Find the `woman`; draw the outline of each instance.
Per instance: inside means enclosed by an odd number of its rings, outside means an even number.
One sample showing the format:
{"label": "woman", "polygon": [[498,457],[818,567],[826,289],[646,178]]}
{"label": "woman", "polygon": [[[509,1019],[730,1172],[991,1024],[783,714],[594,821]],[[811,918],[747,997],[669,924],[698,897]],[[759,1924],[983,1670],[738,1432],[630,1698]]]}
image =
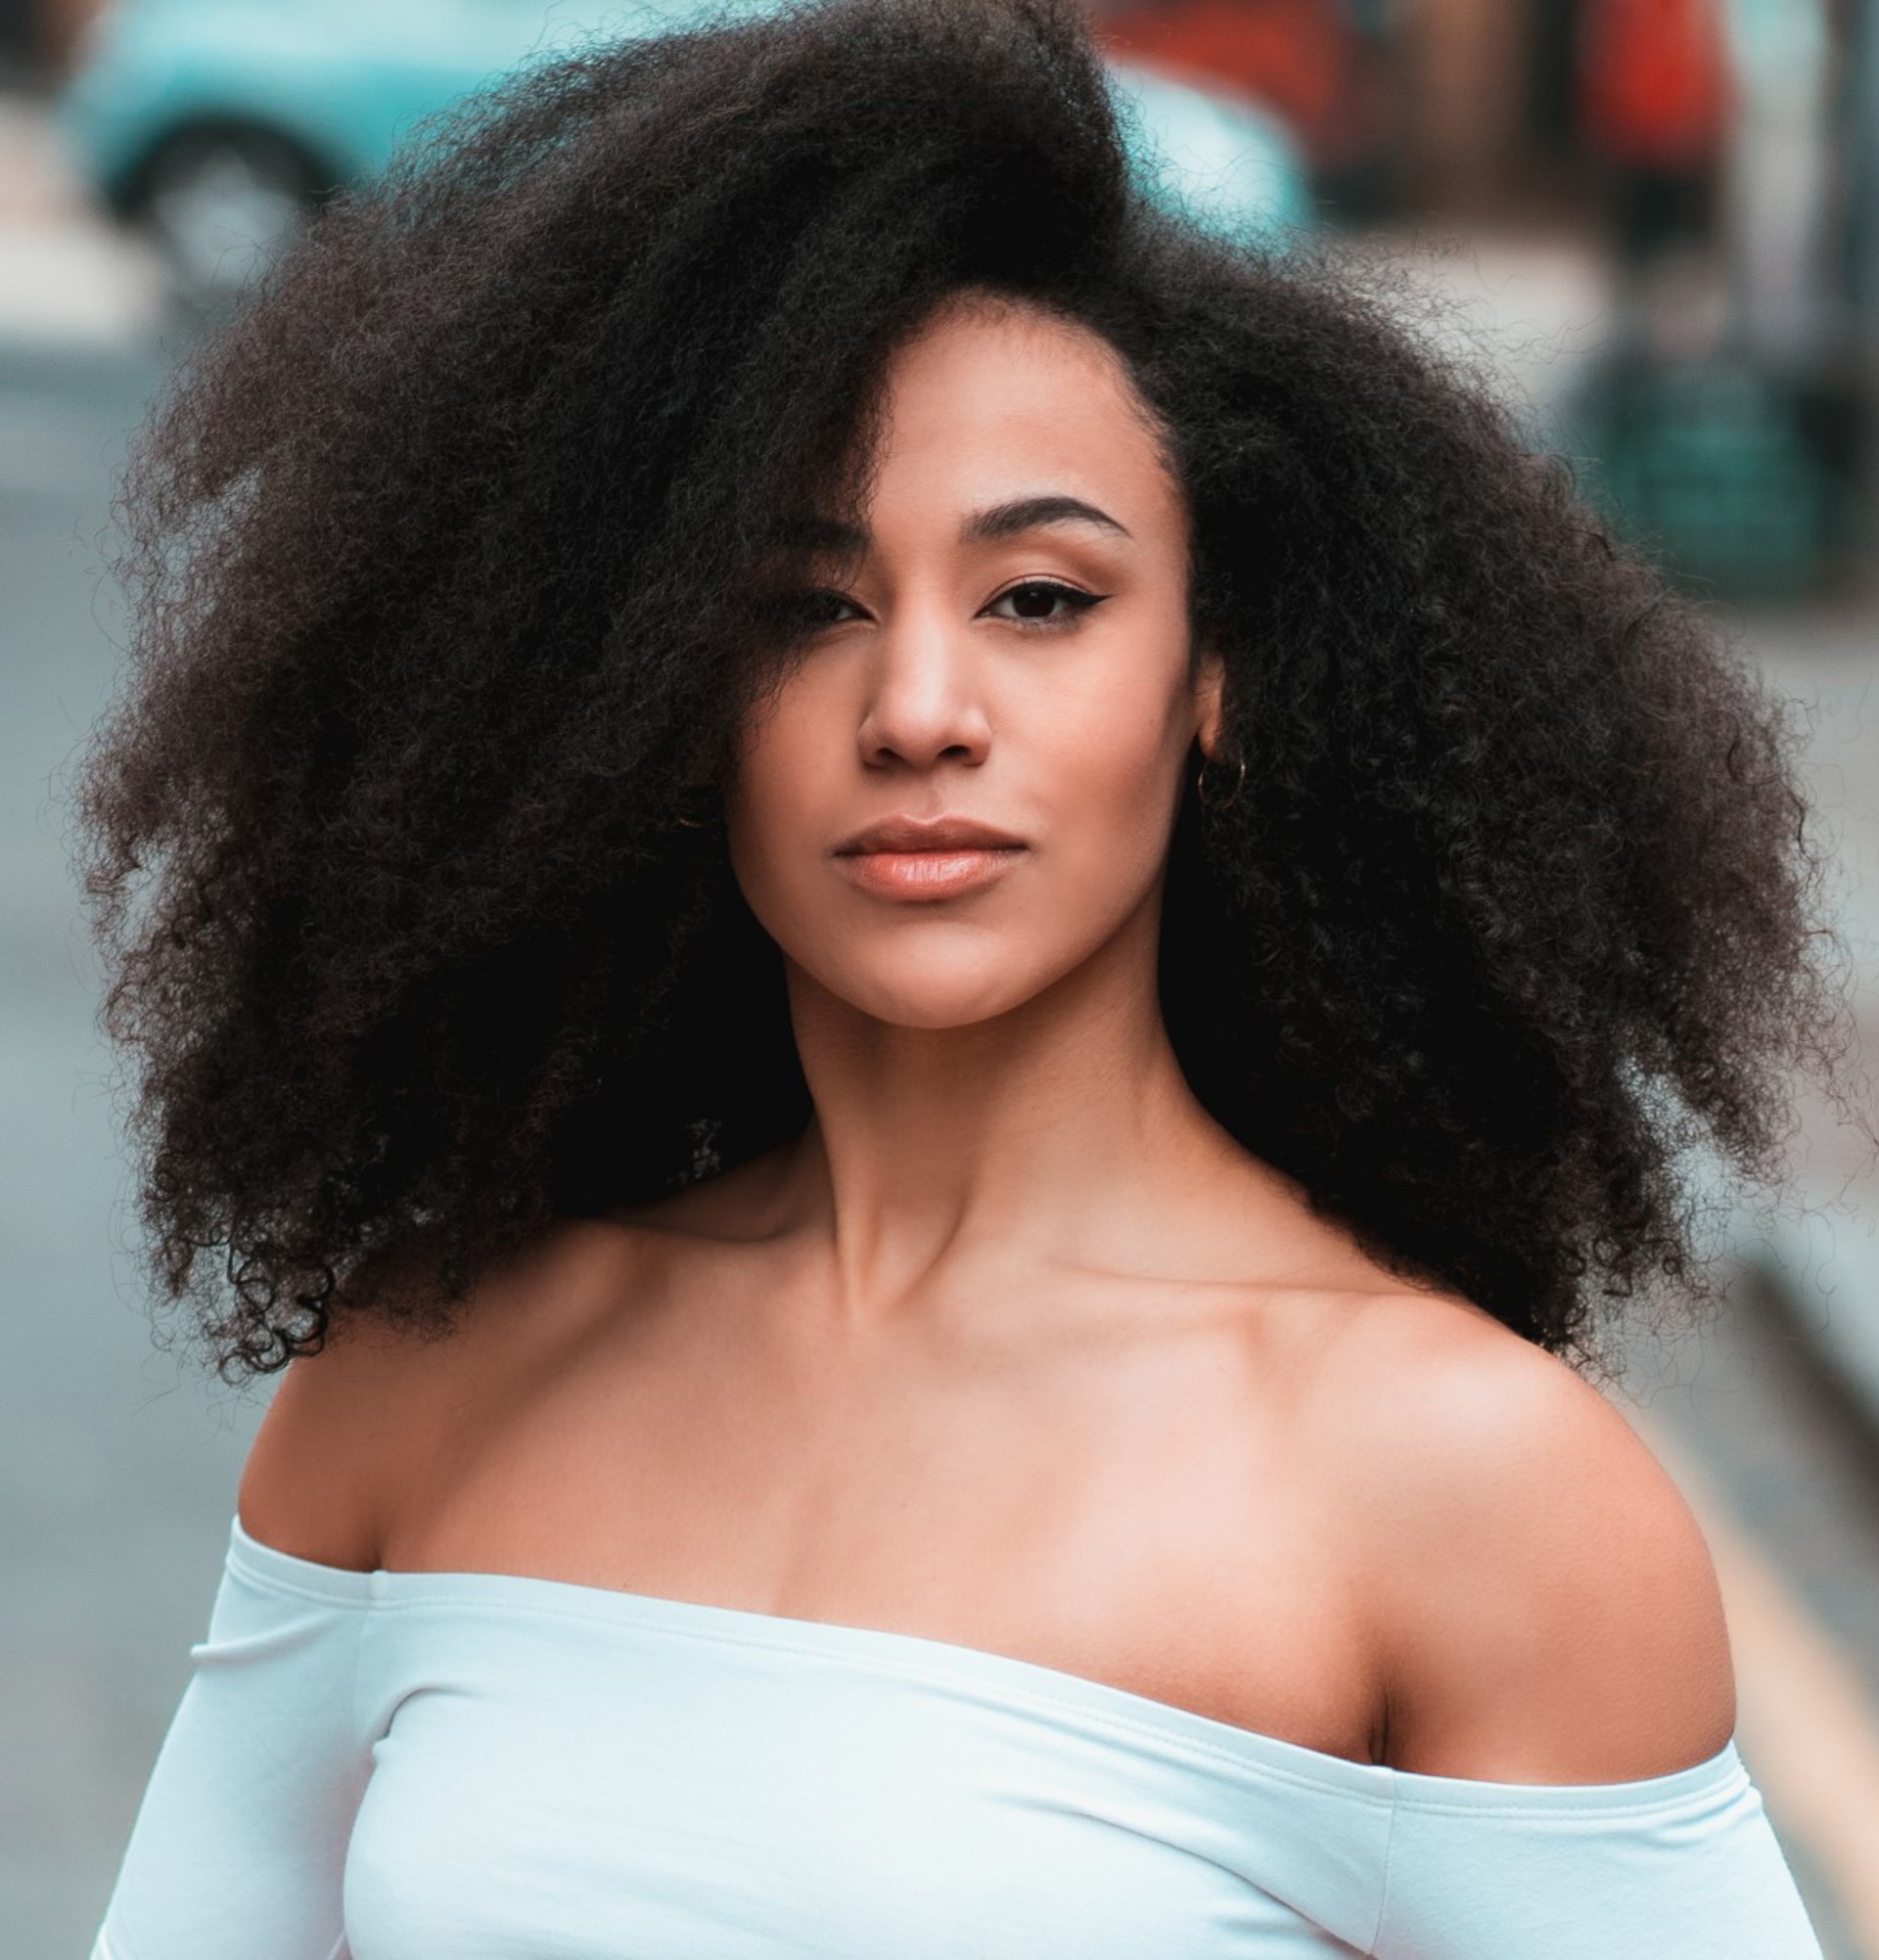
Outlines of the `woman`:
{"label": "woman", "polygon": [[193,1300],[224,1376],[286,1370],[242,1477],[225,1578],[98,1941],[106,1960],[269,1956],[1293,1954],[1791,1956],[1818,1951],[1733,1740],[1733,1681],[1710,1559],[1677,1493],[1594,1386],[1602,1300],[1690,1267],[1675,1158],[1702,1131],[1752,1169],[1772,1156],[1784,1066],[1827,1026],[1807,951],[1813,875],[1772,710],[1476,392],[1334,274],[1243,251],[1145,208],[1128,182],[1097,51],[1064,0],[837,0],[574,59],[520,80],[382,193],[340,206],[168,403],[132,475],[140,671],[87,777],[93,883],[119,956],[114,1026],[143,1050],[149,1213],[169,1293]]}

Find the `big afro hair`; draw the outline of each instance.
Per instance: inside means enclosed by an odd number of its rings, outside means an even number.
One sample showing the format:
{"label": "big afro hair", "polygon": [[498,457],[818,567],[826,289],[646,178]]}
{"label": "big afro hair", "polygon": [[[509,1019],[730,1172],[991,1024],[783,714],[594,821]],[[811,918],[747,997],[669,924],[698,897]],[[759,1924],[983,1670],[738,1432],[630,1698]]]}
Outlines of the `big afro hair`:
{"label": "big afro hair", "polygon": [[1396,1269],[1459,1292],[1550,1351],[1595,1359],[1601,1305],[1663,1280],[1701,1290],[1681,1165],[1696,1143],[1758,1177],[1775,1168],[1793,1065],[1818,1053],[1832,1015],[1811,912],[1819,880],[1782,712],[1685,602],[1576,499],[1568,468],[1531,450],[1497,399],[1330,253],[1238,244],[1148,199],[1134,175],[1101,49],[1072,0],[816,0],[544,58],[440,122],[377,184],[335,201],[247,309],[183,367],[139,438],[119,500],[133,625],[129,680],[85,758],[83,869],[113,971],[106,1023],[136,1059],[144,1219],[167,1299],[184,1301],[225,1380],[277,1370],[345,1311],[446,1320],[481,1268],[556,1219],[649,1201],[788,1140],[810,1115],[773,947],[728,872],[718,795],[741,720],[791,657],[791,625],[763,597],[803,513],[855,510],[887,356],[950,293],[990,290],[1085,325],[1115,345],[1159,427],[1192,517],[1191,625],[1228,663],[1226,743],[1248,766],[1225,809],[1184,808],[1171,843],[1161,1001],[1182,1069],[1210,1113]]}

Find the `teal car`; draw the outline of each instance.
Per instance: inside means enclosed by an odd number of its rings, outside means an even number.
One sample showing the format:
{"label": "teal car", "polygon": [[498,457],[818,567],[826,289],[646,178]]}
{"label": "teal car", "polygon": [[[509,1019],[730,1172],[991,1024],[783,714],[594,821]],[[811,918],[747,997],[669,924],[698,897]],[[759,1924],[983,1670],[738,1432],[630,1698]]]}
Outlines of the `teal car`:
{"label": "teal car", "polygon": [[[333,189],[375,176],[416,124],[525,62],[599,35],[653,33],[703,12],[699,0],[641,0],[610,6],[567,0],[298,0],[291,8],[245,0],[120,0],[101,11],[59,104],[62,124],[82,167],[107,209],[148,233],[170,267],[179,297],[203,310],[225,304]],[[1230,234],[1275,244],[1310,225],[1310,202],[1301,153],[1276,115],[1228,90],[1204,89],[1117,62],[1111,64],[1137,166],[1151,194]],[[770,0],[715,0],[710,15],[760,14]]]}

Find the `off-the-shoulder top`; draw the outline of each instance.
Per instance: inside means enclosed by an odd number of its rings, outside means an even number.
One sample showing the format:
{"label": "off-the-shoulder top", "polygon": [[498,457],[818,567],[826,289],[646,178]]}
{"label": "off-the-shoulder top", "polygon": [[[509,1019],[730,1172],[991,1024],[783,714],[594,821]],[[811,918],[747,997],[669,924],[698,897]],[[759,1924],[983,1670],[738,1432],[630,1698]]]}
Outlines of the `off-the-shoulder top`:
{"label": "off-the-shoulder top", "polygon": [[148,1784],[92,1960],[1283,1960],[1349,1952],[1405,1960],[1818,1960],[1820,1950],[1737,1744],[1691,1767],[1634,1782],[1537,1786],[1433,1777],[1324,1754],[1052,1667],[927,1637],[780,1617],[517,1574],[347,1571],[256,1542],[236,1519],[206,1636]]}

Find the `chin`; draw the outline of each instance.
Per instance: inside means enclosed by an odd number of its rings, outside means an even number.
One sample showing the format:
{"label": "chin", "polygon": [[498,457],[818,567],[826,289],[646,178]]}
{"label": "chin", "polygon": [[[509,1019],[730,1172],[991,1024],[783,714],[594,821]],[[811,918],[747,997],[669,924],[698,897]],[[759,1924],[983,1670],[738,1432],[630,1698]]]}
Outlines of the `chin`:
{"label": "chin", "polygon": [[864,965],[849,963],[837,972],[816,975],[819,983],[853,1009],[885,1024],[912,1028],[939,1029],[971,1026],[989,1021],[1025,1005],[1068,970],[1068,965],[1031,960],[988,959],[980,957],[953,961],[927,957]]}

